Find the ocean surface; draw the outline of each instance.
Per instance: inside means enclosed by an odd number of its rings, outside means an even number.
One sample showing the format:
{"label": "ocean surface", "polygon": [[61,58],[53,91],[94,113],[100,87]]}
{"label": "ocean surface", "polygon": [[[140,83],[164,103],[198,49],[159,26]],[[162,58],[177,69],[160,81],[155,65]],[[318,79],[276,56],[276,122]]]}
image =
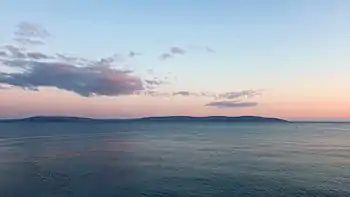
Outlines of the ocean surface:
{"label": "ocean surface", "polygon": [[312,123],[155,123],[90,123],[0,123],[0,197],[120,197],[152,196],[185,197],[190,196],[235,197],[256,196],[260,197],[289,196],[350,196],[350,124]]}

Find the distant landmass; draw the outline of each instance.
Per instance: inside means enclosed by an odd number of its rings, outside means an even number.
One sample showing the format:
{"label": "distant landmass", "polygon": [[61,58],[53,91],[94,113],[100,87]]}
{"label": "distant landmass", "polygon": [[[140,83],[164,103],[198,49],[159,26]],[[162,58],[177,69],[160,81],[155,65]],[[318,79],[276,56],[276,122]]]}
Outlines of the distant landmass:
{"label": "distant landmass", "polygon": [[259,122],[278,123],[289,122],[283,119],[266,117],[252,116],[240,116],[236,117],[222,116],[212,116],[202,117],[180,116],[173,116],[151,117],[140,118],[128,119],[98,119],[79,117],[57,116],[37,116],[33,117],[19,119],[14,119],[0,120],[0,122]]}

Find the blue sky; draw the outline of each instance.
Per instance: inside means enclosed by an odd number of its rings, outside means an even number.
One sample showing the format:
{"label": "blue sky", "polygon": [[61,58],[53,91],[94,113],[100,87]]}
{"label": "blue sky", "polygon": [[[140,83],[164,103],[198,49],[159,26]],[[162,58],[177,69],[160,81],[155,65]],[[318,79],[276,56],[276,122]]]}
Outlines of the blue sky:
{"label": "blue sky", "polygon": [[[118,53],[126,54],[130,51],[141,52],[141,56],[125,63],[131,65],[139,75],[146,76],[147,69],[152,69],[161,77],[166,77],[171,83],[163,88],[167,90],[214,91],[219,92],[243,89],[264,89],[270,92],[289,89],[321,89],[322,85],[318,81],[326,81],[330,76],[343,75],[350,70],[349,61],[350,27],[348,10],[350,2],[345,0],[268,0],[264,1],[250,0],[184,1],[186,0],[170,1],[153,0],[145,1],[127,0],[113,1],[95,1],[69,0],[54,1],[34,0],[29,2],[24,0],[2,1],[0,8],[0,44],[10,43],[13,38],[14,27],[21,21],[27,21],[43,25],[52,35],[45,46],[40,46],[37,50],[52,54],[60,52],[96,59]],[[173,46],[177,46],[186,50],[186,54],[177,56],[166,61],[159,61],[159,55]],[[346,89],[348,85],[344,84],[344,80],[335,81],[331,86]],[[215,53],[206,53],[205,47],[215,50]],[[313,80],[313,76],[318,76],[317,81]]]}

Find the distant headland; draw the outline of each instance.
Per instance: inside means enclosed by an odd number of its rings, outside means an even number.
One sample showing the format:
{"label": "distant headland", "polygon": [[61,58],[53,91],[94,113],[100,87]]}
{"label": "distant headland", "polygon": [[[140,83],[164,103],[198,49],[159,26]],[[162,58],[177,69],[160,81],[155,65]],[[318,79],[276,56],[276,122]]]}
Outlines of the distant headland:
{"label": "distant headland", "polygon": [[112,122],[110,123],[117,122],[243,122],[280,123],[285,123],[289,121],[283,119],[267,117],[251,116],[238,116],[234,117],[228,116],[209,116],[203,117],[181,116],[172,116],[150,117],[139,118],[125,119],[99,119],[80,117],[58,116],[36,116],[32,117],[19,119],[6,119],[0,120],[0,122],[102,122]]}

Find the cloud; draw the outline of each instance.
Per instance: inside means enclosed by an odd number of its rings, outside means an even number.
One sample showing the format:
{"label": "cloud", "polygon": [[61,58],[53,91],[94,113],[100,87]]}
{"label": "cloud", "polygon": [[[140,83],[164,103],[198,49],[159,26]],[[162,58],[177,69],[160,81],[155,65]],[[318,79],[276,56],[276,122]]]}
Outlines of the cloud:
{"label": "cloud", "polygon": [[66,62],[75,63],[79,60],[80,60],[80,58],[72,56],[59,53],[56,53],[56,56],[58,59]]}
{"label": "cloud", "polygon": [[41,59],[50,59],[54,57],[52,57],[47,55],[40,52],[28,52],[26,55],[26,57],[38,60]]}
{"label": "cloud", "polygon": [[147,69],[147,73],[150,74],[154,74],[155,73],[154,69]]}
{"label": "cloud", "polygon": [[[248,102],[234,101],[230,101],[230,99],[235,99],[239,98],[240,99],[244,99],[253,97],[260,94],[257,93],[260,91],[250,90],[242,90],[244,91],[233,92],[221,93],[217,94],[209,92],[201,92],[181,91],[173,92],[172,96],[183,96],[188,97],[192,96],[199,97],[205,97],[217,99],[226,99],[228,100],[220,101],[214,101],[207,104],[204,106],[210,106],[220,108],[231,108],[248,107],[252,107],[257,105],[257,103],[255,102]],[[162,95],[154,95],[157,96],[164,96]]]}
{"label": "cloud", "polygon": [[183,55],[187,53],[189,51],[198,51],[203,52],[203,51],[207,53],[213,53],[217,52],[213,49],[209,47],[203,46],[189,46],[188,49],[181,48],[177,46],[173,46],[169,48],[170,49],[160,54],[159,59],[163,60],[167,60],[168,59],[176,56],[177,55]]}
{"label": "cloud", "polygon": [[208,106],[220,108],[240,108],[249,107],[253,107],[258,105],[258,103],[254,102],[248,102],[232,101],[220,101],[216,102],[211,102],[205,105],[206,106]]}
{"label": "cloud", "polygon": [[174,96],[178,95],[183,96],[189,96],[193,95],[193,93],[188,91],[177,91],[179,92],[174,92],[173,94]]}
{"label": "cloud", "polygon": [[170,49],[170,53],[174,55],[176,54],[180,54],[179,55],[185,54],[186,51],[183,49],[179,47],[171,47]]}
{"label": "cloud", "polygon": [[77,67],[71,64],[54,62],[46,62],[32,61],[18,60],[16,61],[4,62],[5,65],[16,66],[20,68],[26,68],[26,71],[21,73],[0,73],[0,83],[4,83],[9,85],[21,87],[25,89],[35,90],[41,87],[55,87],[63,90],[72,91],[82,96],[86,97],[96,95],[116,96],[133,94],[136,91],[140,91],[144,89],[143,84],[140,78],[132,75],[131,71],[124,71],[103,67]]}
{"label": "cloud", "polygon": [[171,95],[178,96],[183,96],[187,97],[188,96],[203,97],[210,97],[215,98],[216,96],[216,94],[215,93],[203,92],[199,92],[183,91],[176,91],[178,92],[173,92],[173,94]]}
{"label": "cloud", "polygon": [[147,90],[143,91],[140,91],[135,94],[140,95],[147,96],[156,97],[169,97],[172,95],[169,93],[165,92],[161,92],[153,90]]}
{"label": "cloud", "polygon": [[[140,77],[135,75],[133,71],[122,69],[117,69],[116,61],[119,56],[114,55],[97,60],[93,60],[81,57],[60,53],[56,53],[52,56],[38,51],[27,51],[27,46],[6,45],[2,47],[0,63],[11,68],[16,70],[16,72],[0,71],[0,83],[11,87],[13,86],[20,87],[26,90],[37,90],[41,87],[54,87],[63,90],[74,92],[84,97],[101,95],[110,96],[116,96],[136,94],[143,91],[156,88],[166,82],[157,79],[145,80]],[[34,23],[22,22],[17,26],[17,30],[14,34],[15,36],[14,41],[22,43],[25,42],[32,44],[43,44],[44,39],[52,35],[43,27]],[[128,57],[133,57],[140,54],[133,51],[128,53]]]}
{"label": "cloud", "polygon": [[158,57],[162,60],[164,60],[174,57],[176,55],[184,55],[186,52],[187,51],[179,47],[173,46],[174,47],[170,47],[169,51],[165,52],[164,52]]}
{"label": "cloud", "polygon": [[192,51],[202,52],[211,53],[217,53],[215,52],[217,51],[212,48],[208,46],[198,45],[191,45],[187,47]]}
{"label": "cloud", "polygon": [[133,57],[141,55],[141,53],[133,52],[135,51],[130,51],[128,55],[128,57],[133,58]]}
{"label": "cloud", "polygon": [[215,53],[216,51],[215,50],[208,47],[205,47],[205,51],[209,53]]}
{"label": "cloud", "polygon": [[23,45],[43,45],[45,44],[44,41],[38,40],[34,40],[27,38],[16,38],[13,40]]}
{"label": "cloud", "polygon": [[222,93],[217,95],[217,99],[230,99],[243,98],[241,97],[246,98],[251,98],[253,97],[261,94],[261,91],[259,90],[242,90],[244,91],[232,92]]}
{"label": "cloud", "polygon": [[50,36],[50,34],[45,28],[38,24],[27,22],[22,22],[17,25],[17,30],[15,33],[15,35],[23,37],[33,37],[42,38]]}
{"label": "cloud", "polygon": [[14,34],[16,38],[14,40],[19,43],[25,45],[40,45],[45,44],[44,39],[51,36],[51,35],[45,28],[38,24],[26,22],[22,22],[17,25],[17,29],[14,33]]}
{"label": "cloud", "polygon": [[17,59],[16,58],[24,59],[22,58],[39,59],[49,59],[53,58],[53,57],[46,55],[40,52],[25,52],[25,49],[17,47],[17,46],[10,45],[6,45],[2,48],[6,49],[6,51],[0,51],[0,56],[5,57]]}
{"label": "cloud", "polygon": [[146,83],[150,85],[160,85],[165,83],[165,82],[160,80],[154,79],[152,80],[145,80],[145,84]]}
{"label": "cloud", "polygon": [[5,45],[4,48],[9,52],[11,57],[16,58],[25,58],[25,54],[23,53],[23,49],[20,48],[12,45]]}
{"label": "cloud", "polygon": [[7,53],[4,51],[0,51],[0,57],[7,57]]}
{"label": "cloud", "polygon": [[172,57],[172,55],[168,53],[162,53],[159,58],[162,60],[164,60],[168,59]]}
{"label": "cloud", "polygon": [[220,93],[206,92],[193,92],[184,90],[182,91],[173,92],[173,95],[176,96],[191,96],[204,97],[208,97],[216,99],[228,99],[226,100],[241,98],[241,99],[246,98],[251,98],[257,96],[261,94],[261,91],[259,90],[248,90],[236,91]]}
{"label": "cloud", "polygon": [[76,65],[77,66],[82,66],[91,65],[91,61],[86,59],[86,58],[71,56],[73,55],[69,55],[58,53],[57,52],[54,58],[58,61],[63,62],[64,62]]}

